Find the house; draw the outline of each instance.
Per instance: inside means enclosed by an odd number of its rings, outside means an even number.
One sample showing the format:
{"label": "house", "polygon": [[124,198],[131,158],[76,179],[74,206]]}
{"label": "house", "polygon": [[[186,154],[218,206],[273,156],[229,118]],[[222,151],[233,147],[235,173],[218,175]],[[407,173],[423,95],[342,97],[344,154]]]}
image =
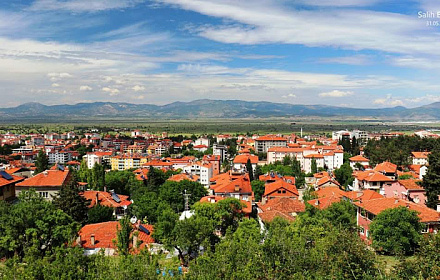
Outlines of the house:
{"label": "house", "polygon": [[203,145],[195,145],[194,144],[193,149],[200,152],[204,152],[207,151],[209,146]]}
{"label": "house", "polygon": [[287,147],[287,140],[286,138],[274,135],[265,135],[267,136],[262,136],[256,139],[255,140],[255,147],[257,152],[260,153],[267,153],[269,148],[274,147]]}
{"label": "house", "polygon": [[334,203],[340,202],[345,195],[347,193],[337,187],[326,187],[315,191],[315,195],[319,198],[313,199],[308,201],[308,203],[316,208],[321,209],[321,210],[326,208],[330,206]]}
{"label": "house", "polygon": [[111,169],[121,171],[134,168],[140,168],[142,164],[146,163],[147,162],[147,158],[146,157],[127,155],[117,155],[119,156],[114,156],[110,157],[110,159]]}
{"label": "house", "polygon": [[393,180],[396,180],[397,178],[397,165],[394,164],[390,162],[387,161],[376,165],[374,169],[374,171],[380,172],[381,173],[389,178]]}
{"label": "house", "polygon": [[361,238],[371,244],[370,235],[370,224],[378,214],[384,210],[401,206],[413,210],[417,211],[421,223],[425,224],[426,227],[423,232],[437,232],[440,224],[440,213],[423,205],[417,204],[409,201],[396,198],[381,198],[377,199],[373,199],[366,201],[361,201],[353,202],[357,209],[357,225],[361,228],[359,233]]}
{"label": "house", "polygon": [[248,172],[251,170],[247,170],[246,167],[247,161],[250,160],[252,168],[251,172],[255,173],[256,167],[258,163],[258,156],[249,154],[242,154],[236,156],[233,161],[233,169],[232,167],[233,172],[240,173]]}
{"label": "house", "polygon": [[321,154],[310,154],[304,156],[304,171],[307,173],[311,173],[312,171],[312,164],[313,160],[315,160],[317,168],[324,168],[324,156]]}
{"label": "house", "polygon": [[373,199],[383,198],[384,196],[375,191],[366,189],[368,190],[357,191],[353,191],[345,192],[345,194],[343,194],[343,197],[347,200],[351,202],[358,201],[365,201]]}
{"label": "house", "polygon": [[265,185],[265,191],[262,197],[262,203],[265,204],[269,200],[280,197],[286,197],[294,199],[298,199],[299,195],[298,190],[297,190],[295,185],[291,183],[287,183],[286,181],[282,180],[277,180],[277,181]]}
{"label": "house", "polygon": [[127,207],[133,203],[129,200],[129,196],[117,194],[112,191],[109,192],[105,191],[101,191],[87,190],[79,194],[89,201],[90,201],[89,208],[91,208],[99,204],[99,205],[113,208],[114,210],[113,214],[117,219],[121,219],[126,213]]}
{"label": "house", "polygon": [[197,146],[202,145],[207,147],[207,149],[210,145],[210,141],[209,138],[203,137],[199,138],[194,141],[194,147]]}
{"label": "house", "polygon": [[10,174],[4,171],[0,171],[0,200],[5,201],[11,201],[15,199],[15,186],[17,183],[22,182],[25,178],[19,176],[13,175]]}
{"label": "house", "polygon": [[[77,241],[76,239],[76,244],[84,249],[85,255],[91,255],[96,254],[103,250],[106,256],[112,256],[116,254],[117,244],[117,233],[120,226],[118,221],[106,222],[86,225],[79,230]],[[150,247],[155,241],[152,236],[154,229],[152,225],[138,223],[132,225],[133,229],[131,233],[132,243],[131,241],[130,248],[134,253],[145,248],[149,249]]]}
{"label": "house", "polygon": [[301,164],[302,169],[304,165],[303,160],[303,153],[305,149],[300,147],[272,147],[268,149],[267,156],[267,164],[274,163],[277,161],[283,161],[283,159],[287,156],[291,157],[290,158],[298,160]]}
{"label": "house", "polygon": [[267,203],[263,204],[259,203],[257,209],[259,218],[264,222],[271,222],[274,218],[278,217],[283,218],[289,221],[293,221],[297,216],[300,212],[305,212],[305,204],[297,199],[293,199],[288,197],[278,197],[268,201]]}
{"label": "house", "polygon": [[246,174],[235,176],[230,173],[225,173],[217,176],[210,186],[211,194],[212,195],[226,197],[233,197],[241,200],[248,201],[253,201],[254,195],[248,174]]}
{"label": "house", "polygon": [[72,173],[67,169],[62,170],[47,170],[38,174],[33,177],[27,179],[15,185],[16,196],[18,196],[20,192],[25,191],[32,189],[35,189],[40,196],[49,201],[51,201],[54,197],[58,196],[59,191],[71,181],[72,177]]}
{"label": "house", "polygon": [[31,177],[33,172],[30,170],[32,169],[22,166],[19,167],[11,168],[5,170],[8,174],[13,175],[20,177],[28,178]]}
{"label": "house", "polygon": [[336,179],[329,176],[323,176],[323,177],[317,180],[315,184],[315,188],[335,187],[339,188],[341,187],[340,183],[336,181]]}
{"label": "house", "polygon": [[369,166],[369,159],[366,158],[360,155],[359,155],[349,158],[350,167],[353,169],[357,169],[357,164],[359,164],[364,167],[364,168]]}
{"label": "house", "polygon": [[203,159],[201,160],[204,162],[211,163],[212,165],[213,171],[213,175],[216,175],[220,173],[221,161],[221,157],[218,155],[204,155]]}
{"label": "house", "polygon": [[48,160],[49,164],[53,164],[57,163],[64,164],[72,160],[72,155],[70,152],[66,151],[52,151],[48,153],[47,152]]}
{"label": "house", "polygon": [[430,153],[431,152],[412,152],[412,164],[415,165],[427,165],[428,163],[428,157]]}
{"label": "house", "polygon": [[409,165],[409,168],[410,170],[415,172],[420,180],[422,180],[424,175],[426,175],[428,168],[426,165]]}
{"label": "house", "polygon": [[355,181],[354,179],[353,190],[355,191],[359,190],[370,189],[374,190],[378,192],[382,189],[383,189],[385,184],[390,184],[396,180],[390,178],[379,172],[372,170],[368,170],[366,171],[359,171],[354,173]]}
{"label": "house", "polygon": [[213,176],[213,165],[210,163],[205,163],[198,161],[200,162],[195,162],[184,167],[183,170],[184,173],[189,174],[195,175],[199,176],[199,182],[206,187],[210,186],[209,185],[210,180]]}
{"label": "house", "polygon": [[404,180],[398,180],[390,184],[385,185],[381,191],[384,196],[388,198],[396,198],[413,202],[421,205],[425,205],[427,199],[425,190],[421,185],[420,187],[421,180],[413,179],[406,179]]}

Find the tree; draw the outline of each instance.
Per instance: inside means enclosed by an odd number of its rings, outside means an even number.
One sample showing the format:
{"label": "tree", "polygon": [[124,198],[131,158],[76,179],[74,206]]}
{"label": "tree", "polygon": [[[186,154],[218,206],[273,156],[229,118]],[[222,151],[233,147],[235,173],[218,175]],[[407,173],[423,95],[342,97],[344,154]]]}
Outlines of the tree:
{"label": "tree", "polygon": [[114,209],[110,207],[104,206],[98,204],[93,207],[89,209],[88,210],[88,217],[87,222],[90,223],[98,223],[105,222],[113,220],[113,215]]}
{"label": "tree", "polygon": [[353,175],[353,171],[349,164],[349,162],[345,162],[339,169],[335,169],[334,172],[335,177],[336,179],[342,186],[347,187],[347,186],[352,184],[354,180]]}
{"label": "tree", "polygon": [[312,158],[311,165],[311,173],[314,174],[318,172],[317,165],[315,158]]}
{"label": "tree", "polygon": [[256,202],[257,201],[261,201],[261,199],[265,191],[265,181],[255,180],[251,182],[252,189],[254,193]]}
{"label": "tree", "polygon": [[37,256],[44,256],[47,252],[51,252],[55,248],[63,245],[70,241],[78,232],[80,225],[71,218],[71,217],[61,210],[56,208],[53,204],[43,199],[33,190],[21,192],[18,198],[20,203],[12,204],[6,208],[0,207],[0,232],[3,232],[0,236],[0,252],[9,256],[16,254],[17,256],[22,257],[26,254]]}
{"label": "tree", "polygon": [[420,219],[417,212],[404,207],[397,207],[384,210],[378,214],[370,225],[370,230],[372,241],[373,241],[372,246],[378,250],[388,254],[394,254],[401,253],[408,254],[413,253],[419,242],[421,237],[422,224],[420,223]]}
{"label": "tree", "polygon": [[187,180],[183,180],[179,182],[171,181],[167,181],[160,186],[159,193],[159,200],[163,201],[169,204],[171,208],[176,212],[182,212],[184,209],[184,199],[183,195],[185,191],[190,194],[189,199],[189,205],[192,205],[197,202],[203,197],[207,195],[206,188],[198,182],[194,182]]}
{"label": "tree", "polygon": [[261,168],[261,166],[257,164],[256,166],[254,179],[257,180],[259,180],[259,178],[262,174],[263,175]]}
{"label": "tree", "polygon": [[42,172],[48,169],[48,165],[49,163],[48,158],[44,152],[43,150],[40,150],[36,158],[35,163],[36,169],[34,173],[35,174],[41,173]]}
{"label": "tree", "polygon": [[130,234],[131,234],[132,227],[130,221],[131,220],[127,217],[123,217],[119,222],[119,224],[117,234],[117,249],[119,254],[124,255],[128,255],[131,242]]}
{"label": "tree", "polygon": [[251,183],[254,179],[254,172],[252,166],[252,164],[250,158],[248,158],[246,165],[246,169],[248,172]]}
{"label": "tree", "polygon": [[167,179],[163,171],[162,171],[151,166],[148,173],[148,177],[146,181],[146,185],[149,189],[154,191],[158,189],[166,180]]}
{"label": "tree", "polygon": [[422,186],[426,190],[427,200],[426,205],[431,208],[435,209],[439,203],[440,187],[440,149],[434,149],[428,157],[429,165],[426,175],[423,177]]}
{"label": "tree", "polygon": [[79,195],[78,184],[74,175],[74,179],[69,182],[66,186],[62,187],[60,191],[58,196],[54,198],[53,203],[57,208],[62,210],[70,216],[76,221],[81,224],[85,223],[87,219],[88,208],[87,206],[89,203],[83,196]]}

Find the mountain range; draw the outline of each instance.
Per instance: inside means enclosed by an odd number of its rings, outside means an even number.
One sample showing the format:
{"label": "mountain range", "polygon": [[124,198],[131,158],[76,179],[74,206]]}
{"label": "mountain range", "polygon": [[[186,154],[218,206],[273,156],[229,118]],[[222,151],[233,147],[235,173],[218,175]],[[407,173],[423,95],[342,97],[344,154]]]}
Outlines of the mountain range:
{"label": "mountain range", "polygon": [[277,103],[258,101],[226,100],[217,100],[201,99],[188,102],[176,102],[165,105],[119,103],[106,102],[80,103],[72,105],[48,105],[32,102],[9,108],[0,108],[0,118],[4,120],[23,120],[35,118],[75,118],[97,118],[115,117],[128,118],[132,117],[141,118],[175,119],[180,118],[190,119],[199,118],[254,118],[277,117],[307,117],[311,116],[322,117],[366,117],[383,119],[406,120],[440,120],[440,102],[430,104],[415,108],[407,108],[400,106],[388,108],[372,109],[366,109],[319,105],[299,105],[283,103]]}

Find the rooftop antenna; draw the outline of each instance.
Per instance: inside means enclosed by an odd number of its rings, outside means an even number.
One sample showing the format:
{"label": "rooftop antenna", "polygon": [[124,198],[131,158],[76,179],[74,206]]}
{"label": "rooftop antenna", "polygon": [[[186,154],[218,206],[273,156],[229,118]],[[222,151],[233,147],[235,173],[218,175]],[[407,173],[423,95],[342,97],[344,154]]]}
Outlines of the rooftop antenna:
{"label": "rooftop antenna", "polygon": [[301,126],[301,132],[300,135],[301,133],[301,138],[303,138],[303,128]]}
{"label": "rooftop antenna", "polygon": [[189,211],[189,198],[191,194],[187,193],[186,189],[185,189],[183,194],[184,198],[184,211]]}

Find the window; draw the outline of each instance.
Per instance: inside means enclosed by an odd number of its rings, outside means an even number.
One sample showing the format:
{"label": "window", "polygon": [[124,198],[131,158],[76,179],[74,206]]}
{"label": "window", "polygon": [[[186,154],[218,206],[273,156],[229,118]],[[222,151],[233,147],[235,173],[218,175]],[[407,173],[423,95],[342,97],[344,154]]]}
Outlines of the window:
{"label": "window", "polygon": [[48,198],[48,192],[39,192],[40,197],[47,198]]}
{"label": "window", "polygon": [[364,228],[362,227],[360,227],[360,234],[363,235],[364,235]]}

